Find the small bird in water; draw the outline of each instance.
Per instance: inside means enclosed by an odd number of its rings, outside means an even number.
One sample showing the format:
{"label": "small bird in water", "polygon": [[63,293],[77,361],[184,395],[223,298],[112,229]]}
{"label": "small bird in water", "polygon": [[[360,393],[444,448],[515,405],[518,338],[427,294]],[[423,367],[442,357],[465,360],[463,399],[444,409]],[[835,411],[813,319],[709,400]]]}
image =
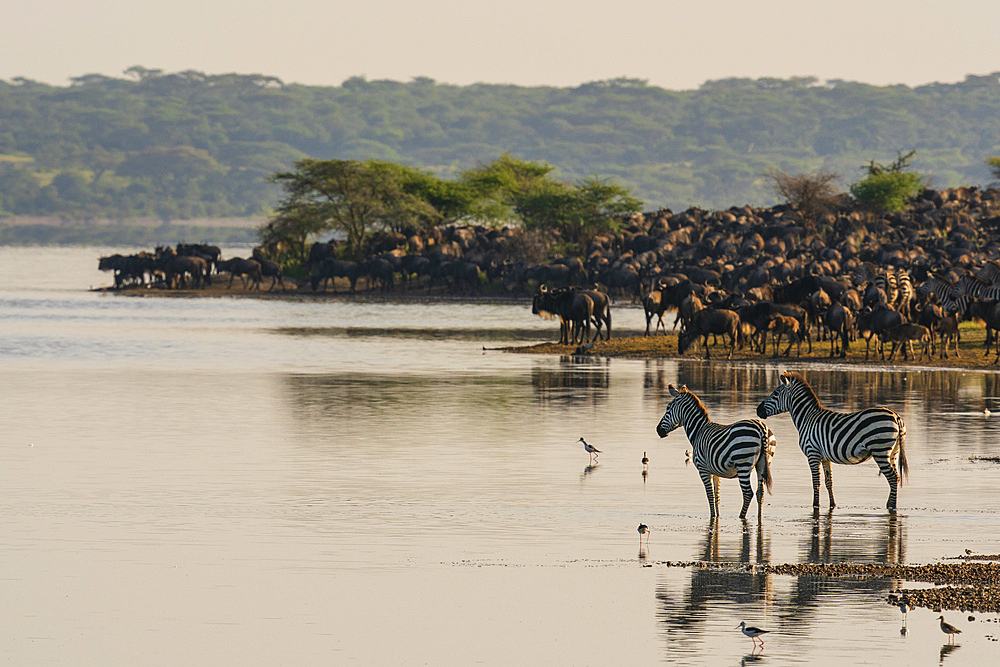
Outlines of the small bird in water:
{"label": "small bird in water", "polygon": [[983,413],[985,417],[989,417],[991,415],[991,411],[987,408],[984,408],[984,409]]}
{"label": "small bird in water", "polygon": [[642,464],[644,468],[648,467],[649,460],[646,454],[646,452],[645,451],[641,460]]}
{"label": "small bird in water", "polygon": [[945,621],[942,614],[939,618],[940,623],[940,627],[943,632],[949,636],[949,641],[954,641],[954,634],[959,634],[963,631],[950,624]]}
{"label": "small bird in water", "polygon": [[602,451],[586,442],[582,436],[579,440],[583,445],[586,452],[590,453],[591,460],[591,464],[597,461],[598,455]]}
{"label": "small bird in water", "polygon": [[754,642],[755,647],[758,640],[760,643],[760,647],[763,648],[763,641],[760,637],[760,635],[770,632],[754,626],[747,626],[743,620],[741,622],[737,629],[740,629],[745,636],[750,637]]}
{"label": "small bird in water", "polygon": [[897,604],[897,606],[902,613],[903,625],[904,630],[906,626],[906,622],[907,614],[909,610],[909,606],[907,602],[901,599]]}
{"label": "small bird in water", "polygon": [[650,530],[646,524],[640,523],[637,529],[639,535],[640,549],[642,545],[642,536],[646,534],[647,547],[648,545],[648,535]]}

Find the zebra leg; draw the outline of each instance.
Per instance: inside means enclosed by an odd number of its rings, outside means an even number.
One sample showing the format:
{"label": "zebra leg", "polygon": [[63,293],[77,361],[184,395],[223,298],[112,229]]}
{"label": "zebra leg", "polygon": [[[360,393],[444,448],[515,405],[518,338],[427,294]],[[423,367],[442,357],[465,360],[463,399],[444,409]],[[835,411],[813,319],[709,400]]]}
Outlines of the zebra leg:
{"label": "zebra leg", "polygon": [[720,514],[719,510],[720,500],[720,477],[713,475],[712,479],[714,490],[714,499],[716,514],[717,518]]}
{"label": "zebra leg", "polygon": [[889,494],[886,506],[890,513],[896,513],[897,490],[899,477],[897,471],[890,458],[889,459],[888,455],[876,457],[876,461],[879,467],[881,473],[885,478],[889,485]]}
{"label": "zebra leg", "polygon": [[820,463],[819,459],[808,458],[812,478],[813,488],[813,507],[818,509],[820,504],[819,497],[820,475],[819,466],[820,468]]}
{"label": "zebra leg", "polygon": [[749,467],[739,473],[739,481],[743,496],[743,505],[739,517],[741,519],[745,519],[750,504],[754,496],[750,480],[750,473],[751,469]]}
{"label": "zebra leg", "polygon": [[823,460],[822,463],[824,474],[830,502],[830,509],[835,508],[835,503],[833,489],[833,485],[831,463],[829,460]]}
{"label": "zebra leg", "polygon": [[[705,487],[708,501],[710,508],[710,516],[714,519],[717,515],[717,494],[713,492],[713,476],[706,472],[699,471],[699,474]],[[717,480],[714,484],[717,485]]]}

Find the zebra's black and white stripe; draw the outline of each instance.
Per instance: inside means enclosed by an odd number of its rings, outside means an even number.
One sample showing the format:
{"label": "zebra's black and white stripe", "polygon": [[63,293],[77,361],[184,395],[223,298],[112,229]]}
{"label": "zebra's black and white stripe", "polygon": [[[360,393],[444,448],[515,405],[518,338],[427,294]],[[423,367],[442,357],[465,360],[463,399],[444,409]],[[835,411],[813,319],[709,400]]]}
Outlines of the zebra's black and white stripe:
{"label": "zebra's black and white stripe", "polygon": [[904,445],[905,425],[897,413],[885,407],[871,408],[852,413],[841,413],[824,408],[808,383],[799,373],[787,372],[781,375],[779,386],[757,408],[758,417],[764,418],[785,412],[789,413],[799,434],[799,444],[810,465],[814,490],[813,507],[819,507],[820,465],[824,469],[831,508],[835,507],[831,463],[856,464],[874,458],[891,488],[886,506],[891,513],[896,511],[897,486],[908,471]]}
{"label": "zebra's black and white stripe", "polygon": [[698,397],[683,385],[679,390],[669,385],[669,391],[673,397],[656,429],[661,439],[680,426],[684,429],[693,451],[693,460],[705,487],[713,520],[718,516],[719,490],[719,478],[739,477],[744,503],[739,518],[745,519],[753,494],[750,479],[752,470],[756,470],[758,481],[757,498],[759,518],[764,486],[770,492],[772,481],[769,465],[775,449],[775,436],[763,421],[755,419],[742,420],[729,425],[715,423],[710,420],[706,409]]}

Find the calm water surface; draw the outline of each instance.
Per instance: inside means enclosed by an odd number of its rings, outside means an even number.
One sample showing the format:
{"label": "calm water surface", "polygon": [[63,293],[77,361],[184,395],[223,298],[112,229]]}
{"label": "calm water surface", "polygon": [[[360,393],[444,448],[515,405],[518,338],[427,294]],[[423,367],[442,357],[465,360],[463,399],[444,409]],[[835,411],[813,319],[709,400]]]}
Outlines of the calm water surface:
{"label": "calm water surface", "polygon": [[[1000,658],[996,615],[947,614],[964,631],[955,648],[947,647],[931,610],[911,611],[908,636],[900,636],[900,613],[883,602],[895,580],[823,580],[755,574],[746,564],[855,561],[920,564],[974,551],[1000,552],[999,466],[979,459],[999,455],[1000,418],[983,416],[984,407],[1000,413],[1000,375],[968,372],[801,367],[825,403],[840,410],[885,403],[904,415],[911,473],[894,520],[882,509],[888,490],[874,463],[834,468],[838,508],[813,517],[808,468],[787,415],[768,420],[777,435],[774,495],[766,497],[763,523],[738,521],[739,485],[723,481],[721,523],[712,531],[702,484],[682,453],[689,445],[680,430],[661,442],[653,431],[666,405],[666,385],[684,383],[700,395],[716,422],[748,417],[776,383],[777,366],[679,361],[577,360],[500,353],[487,348],[554,338],[555,324],[531,317],[527,304],[389,304],[291,298],[287,300],[127,298],[88,291],[111,280],[95,269],[102,249],[0,248],[0,565],[0,650],[11,664],[748,664],[996,664]],[[771,629],[761,654],[734,628],[742,620]],[[643,327],[642,311],[617,308],[616,326]],[[662,561],[731,563],[727,568],[668,569]],[[595,467],[576,441],[581,435],[605,451]],[[652,527],[648,548],[640,548],[635,528],[641,520]],[[642,452],[651,459],[648,477],[642,477]]]}

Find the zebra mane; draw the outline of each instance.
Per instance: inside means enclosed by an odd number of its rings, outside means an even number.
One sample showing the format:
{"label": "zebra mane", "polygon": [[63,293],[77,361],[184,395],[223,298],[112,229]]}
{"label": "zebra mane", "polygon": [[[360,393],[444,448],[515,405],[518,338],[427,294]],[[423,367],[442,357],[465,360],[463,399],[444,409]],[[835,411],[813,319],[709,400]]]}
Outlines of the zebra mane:
{"label": "zebra mane", "polygon": [[688,395],[693,401],[694,407],[704,415],[707,420],[709,418],[707,409],[696,394],[689,390],[686,386],[682,386],[678,391],[678,394]]}
{"label": "zebra mane", "polygon": [[782,374],[782,375],[792,381],[796,381],[804,390],[814,404],[818,407],[823,407],[817,396],[812,388],[800,373],[792,371],[788,371]]}

